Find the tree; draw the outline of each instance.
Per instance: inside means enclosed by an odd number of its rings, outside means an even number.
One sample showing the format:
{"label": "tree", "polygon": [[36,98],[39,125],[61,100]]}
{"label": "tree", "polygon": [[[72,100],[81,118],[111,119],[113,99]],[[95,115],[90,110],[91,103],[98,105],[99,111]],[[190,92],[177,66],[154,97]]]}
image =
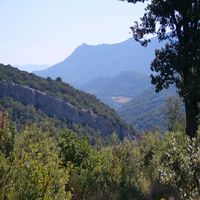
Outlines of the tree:
{"label": "tree", "polygon": [[6,199],[8,187],[7,186],[10,179],[9,175],[10,167],[10,159],[13,149],[14,141],[15,129],[12,129],[12,128],[9,123],[7,113],[3,112],[0,112],[0,199]]}
{"label": "tree", "polygon": [[81,139],[77,137],[75,133],[70,130],[62,130],[59,135],[59,144],[58,144],[60,148],[62,160],[64,165],[65,165],[66,167],[69,162],[73,163],[74,166],[79,166],[84,165],[84,163],[89,156],[91,152],[90,146],[87,140],[84,138]]}
{"label": "tree", "polygon": [[167,126],[168,131],[176,131],[180,130],[185,131],[183,130],[185,127],[185,117],[184,113],[182,109],[182,103],[180,98],[176,97],[170,97],[166,99],[166,102],[164,107],[162,111],[164,112],[166,118]]}
{"label": "tree", "polygon": [[196,137],[199,123],[198,117],[199,119],[200,110],[199,106],[200,100],[200,0],[154,0],[150,1],[146,0],[121,0],[136,4],[137,2],[148,3],[140,23],[136,22],[134,26],[131,28],[133,32],[133,36],[135,40],[140,42],[145,47],[150,41],[147,36],[154,34],[158,36],[158,41],[166,41],[165,47],[155,51],[155,58],[150,66],[153,73],[151,76],[152,82],[156,87],[156,91],[158,92],[165,88],[167,89],[171,84],[175,84],[180,94],[184,101],[186,113],[186,134],[192,137]]}
{"label": "tree", "polygon": [[61,77],[57,77],[56,80],[58,82],[62,82],[62,81]]}
{"label": "tree", "polygon": [[164,142],[168,141],[168,148],[162,152],[160,162],[160,166],[158,170],[160,173],[160,181],[165,184],[169,185],[176,189],[179,194],[181,198],[179,199],[189,200],[193,200],[200,199],[200,189],[199,191],[200,184],[200,180],[199,182],[200,176],[200,145],[198,137],[191,140],[189,137],[184,135],[180,133],[171,133],[164,136]]}
{"label": "tree", "polygon": [[46,79],[48,81],[52,81],[52,78],[48,76]]}
{"label": "tree", "polygon": [[12,152],[14,143],[14,136],[16,133],[15,129],[9,124],[8,116],[6,112],[2,112],[1,114],[0,112],[0,153],[4,154],[6,158],[9,157]]}
{"label": "tree", "polygon": [[[67,200],[71,199],[71,193],[68,191],[66,191],[66,186],[68,182],[69,177],[67,168],[61,168],[61,161],[59,157],[59,151],[56,143],[53,138],[49,136],[49,134],[42,132],[35,126],[31,126],[22,131],[16,138],[12,158],[12,162],[10,168],[9,180],[10,182],[7,186],[7,195],[8,199],[31,199],[29,200],[35,199],[54,200],[52,199]],[[4,171],[7,169],[4,167]]]}

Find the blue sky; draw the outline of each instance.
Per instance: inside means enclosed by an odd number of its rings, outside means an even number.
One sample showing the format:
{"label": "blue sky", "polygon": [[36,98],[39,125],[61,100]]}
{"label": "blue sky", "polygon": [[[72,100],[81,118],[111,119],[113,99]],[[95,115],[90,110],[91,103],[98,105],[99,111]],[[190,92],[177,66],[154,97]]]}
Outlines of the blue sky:
{"label": "blue sky", "polygon": [[0,25],[1,29],[0,34],[0,63],[16,65],[14,64],[45,64],[52,65],[63,60],[72,53],[75,48],[83,43],[91,44],[112,43],[116,43],[128,39],[131,35],[129,27],[133,24],[133,22],[143,15],[144,9],[143,3],[135,5],[117,0],[42,0],[1,0],[0,7],[1,16],[0,19]]}

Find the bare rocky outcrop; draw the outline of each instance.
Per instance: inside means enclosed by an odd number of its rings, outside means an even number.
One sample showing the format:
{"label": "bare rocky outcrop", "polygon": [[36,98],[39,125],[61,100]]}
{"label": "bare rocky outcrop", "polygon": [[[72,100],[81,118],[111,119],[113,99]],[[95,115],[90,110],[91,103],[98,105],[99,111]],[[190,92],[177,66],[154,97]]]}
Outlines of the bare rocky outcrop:
{"label": "bare rocky outcrop", "polygon": [[114,132],[118,133],[121,139],[130,138],[130,134],[128,130],[122,126],[118,124],[114,124],[111,120],[107,119],[102,116],[99,116],[89,111],[77,108],[69,103],[59,100],[59,99],[39,91],[26,86],[19,85],[17,84],[4,82],[0,82],[0,98],[7,97],[11,97],[15,100],[20,102],[25,105],[32,105],[38,109],[39,109],[51,117],[65,118],[69,123],[74,123],[78,124],[87,125],[97,131],[98,130],[104,135],[109,135]]}

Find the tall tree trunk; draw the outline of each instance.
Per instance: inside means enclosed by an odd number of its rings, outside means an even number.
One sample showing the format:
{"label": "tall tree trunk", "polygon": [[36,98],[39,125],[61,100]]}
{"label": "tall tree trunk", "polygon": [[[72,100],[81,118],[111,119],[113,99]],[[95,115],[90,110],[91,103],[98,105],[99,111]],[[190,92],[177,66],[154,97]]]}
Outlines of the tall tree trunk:
{"label": "tall tree trunk", "polygon": [[185,103],[186,119],[186,134],[192,138],[197,136],[198,124],[198,114],[199,116],[198,102],[195,100],[191,101],[187,101],[186,99]]}

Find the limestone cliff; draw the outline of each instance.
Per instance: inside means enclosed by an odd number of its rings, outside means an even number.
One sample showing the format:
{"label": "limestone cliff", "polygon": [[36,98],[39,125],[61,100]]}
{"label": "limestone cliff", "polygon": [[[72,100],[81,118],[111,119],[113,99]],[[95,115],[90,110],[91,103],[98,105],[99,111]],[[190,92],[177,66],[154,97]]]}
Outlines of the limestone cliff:
{"label": "limestone cliff", "polygon": [[115,123],[115,124],[110,120],[103,117],[104,116],[99,116],[87,110],[79,109],[69,103],[60,100],[52,96],[46,94],[40,91],[33,89],[29,87],[3,81],[0,81],[0,98],[7,97],[7,96],[11,97],[15,100],[20,102],[25,105],[32,105],[46,114],[51,117],[65,118],[69,123],[74,123],[78,124],[87,125],[97,131],[99,131],[104,135],[109,135],[114,132],[118,133],[121,139],[126,137],[130,139],[131,135],[127,129],[120,125]]}

